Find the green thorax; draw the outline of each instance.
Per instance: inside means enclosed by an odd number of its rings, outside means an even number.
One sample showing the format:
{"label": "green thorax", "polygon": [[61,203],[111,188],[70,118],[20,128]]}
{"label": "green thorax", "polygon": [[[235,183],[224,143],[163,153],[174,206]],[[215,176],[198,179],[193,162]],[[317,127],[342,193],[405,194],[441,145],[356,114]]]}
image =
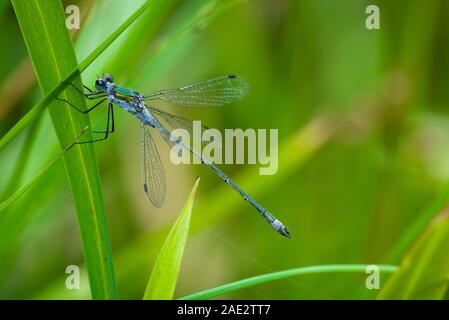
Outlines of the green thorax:
{"label": "green thorax", "polygon": [[117,86],[115,86],[115,91],[120,95],[129,96],[133,96],[139,93],[136,92],[136,91],[128,89],[123,87]]}

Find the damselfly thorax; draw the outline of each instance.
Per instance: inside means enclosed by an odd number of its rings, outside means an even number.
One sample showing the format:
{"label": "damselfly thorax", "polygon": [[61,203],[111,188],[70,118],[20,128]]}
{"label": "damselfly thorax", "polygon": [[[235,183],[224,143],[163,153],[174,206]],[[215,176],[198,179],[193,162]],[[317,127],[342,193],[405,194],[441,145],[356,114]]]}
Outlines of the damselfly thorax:
{"label": "damselfly thorax", "polygon": [[118,86],[113,83],[106,83],[106,91],[108,94],[108,99],[111,103],[120,107],[126,110],[138,118],[142,121],[153,127],[155,126],[155,120],[146,107],[143,95],[136,91],[125,88]]}

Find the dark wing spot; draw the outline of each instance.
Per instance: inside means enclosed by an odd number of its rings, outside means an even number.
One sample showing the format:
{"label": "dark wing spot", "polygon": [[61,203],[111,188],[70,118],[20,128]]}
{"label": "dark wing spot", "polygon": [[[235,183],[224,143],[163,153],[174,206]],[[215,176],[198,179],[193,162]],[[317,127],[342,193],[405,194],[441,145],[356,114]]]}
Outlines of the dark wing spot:
{"label": "dark wing spot", "polygon": [[228,78],[233,79],[238,77],[235,75],[228,75]]}
{"label": "dark wing spot", "polygon": [[145,193],[148,193],[148,187],[146,183],[143,185]]}

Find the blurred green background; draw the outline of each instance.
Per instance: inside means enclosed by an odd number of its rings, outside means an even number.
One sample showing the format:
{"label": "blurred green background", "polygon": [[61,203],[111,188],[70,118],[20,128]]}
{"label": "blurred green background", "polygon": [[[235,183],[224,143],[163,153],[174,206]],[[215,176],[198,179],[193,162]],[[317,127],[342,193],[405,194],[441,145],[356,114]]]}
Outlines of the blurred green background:
{"label": "blurred green background", "polygon": [[[302,266],[341,263],[399,263],[402,252],[394,251],[400,238],[420,217],[449,179],[449,115],[448,111],[449,45],[448,0],[414,1],[290,0],[228,1],[187,1],[167,1],[157,15],[147,13],[108,49],[82,74],[83,82],[89,86],[103,71],[114,74],[116,82],[146,93],[227,74],[238,74],[247,79],[252,91],[244,100],[219,110],[189,110],[163,105],[164,110],[202,121],[214,128],[275,128],[279,130],[279,172],[273,176],[258,176],[258,165],[221,165],[224,171],[288,226],[293,238],[289,241],[273,232],[247,204],[208,169],[199,165],[175,166],[168,160],[169,149],[157,139],[167,174],[168,194],[164,208],[156,209],[147,200],[142,190],[140,170],[140,132],[137,120],[121,110],[116,110],[116,132],[106,141],[95,145],[100,171],[112,244],[119,298],[142,298],[154,260],[196,177],[202,177],[193,212],[192,224],[176,292],[178,297],[253,275]],[[75,213],[63,163],[59,161],[33,187],[0,216],[0,298],[89,298],[87,279],[83,273],[81,291],[69,291],[64,287],[66,265],[84,265]],[[32,67],[12,6],[8,1],[0,1],[0,130],[1,137],[41,98]],[[34,173],[57,154],[59,147],[49,116],[46,112],[0,154],[0,196],[3,200],[31,178]],[[362,299],[375,297],[378,291],[365,289],[365,274],[331,274],[305,276],[278,281],[231,293],[223,298],[252,299]],[[82,60],[141,5],[143,1],[84,0],[62,2],[81,6],[81,30],[71,32],[78,60]],[[367,30],[365,9],[370,3],[380,6],[381,30]],[[91,115],[94,128],[103,126],[106,108]]]}

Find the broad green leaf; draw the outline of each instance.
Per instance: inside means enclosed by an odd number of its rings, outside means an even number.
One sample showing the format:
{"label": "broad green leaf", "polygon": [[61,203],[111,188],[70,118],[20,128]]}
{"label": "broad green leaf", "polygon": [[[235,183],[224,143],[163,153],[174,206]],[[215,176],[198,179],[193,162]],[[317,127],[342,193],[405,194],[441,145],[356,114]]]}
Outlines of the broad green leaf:
{"label": "broad green leaf", "polygon": [[378,296],[379,299],[441,299],[445,298],[449,283],[449,257],[446,253],[449,247],[449,209],[447,206],[430,224],[426,230],[421,235],[416,242],[404,256],[399,270],[392,276]]}
{"label": "broad green leaf", "polygon": [[[324,265],[305,267],[285,270],[261,275],[245,279],[230,283],[214,288],[183,297],[181,300],[201,300],[208,299],[245,288],[273,281],[295,276],[301,275],[325,273],[344,273],[365,272],[369,265],[357,264],[352,264],[350,265]],[[387,273],[395,272],[398,268],[396,266],[386,265],[377,265],[380,271]]]}
{"label": "broad green leaf", "polygon": [[165,242],[162,247],[151,274],[144,296],[144,300],[153,299],[172,299],[174,293],[182,259],[189,229],[191,214],[195,195],[200,179],[198,178],[189,196],[174,225],[170,231]]}
{"label": "broad green leaf", "polygon": [[[111,250],[100,182],[93,145],[78,146],[71,149],[64,157],[68,176],[77,212],[82,244],[90,282],[92,298],[97,299],[106,299],[115,298],[116,292]],[[55,94],[62,80],[75,76],[78,66],[69,34],[65,25],[65,15],[61,3],[57,1],[19,0],[12,0],[13,6],[34,67],[39,85],[43,94]],[[83,130],[90,125],[88,116],[78,113],[61,102],[52,102],[49,109],[53,124],[61,146],[64,148],[70,145]],[[81,108],[85,108],[85,99],[74,91],[67,90],[59,96],[70,101]],[[92,139],[91,134],[86,134],[82,137],[87,140]],[[80,86],[79,79],[73,83]],[[33,111],[36,116],[40,113]]]}

